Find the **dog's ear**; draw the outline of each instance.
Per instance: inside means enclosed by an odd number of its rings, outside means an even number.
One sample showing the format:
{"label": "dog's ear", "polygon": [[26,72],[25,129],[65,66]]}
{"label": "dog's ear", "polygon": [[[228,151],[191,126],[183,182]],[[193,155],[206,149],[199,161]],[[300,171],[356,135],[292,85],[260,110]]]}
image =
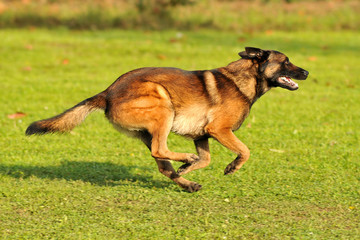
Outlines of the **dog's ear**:
{"label": "dog's ear", "polygon": [[239,53],[239,56],[246,59],[250,59],[265,60],[269,57],[270,53],[269,51],[264,50],[257,48],[250,47],[246,47],[245,50],[245,51]]}

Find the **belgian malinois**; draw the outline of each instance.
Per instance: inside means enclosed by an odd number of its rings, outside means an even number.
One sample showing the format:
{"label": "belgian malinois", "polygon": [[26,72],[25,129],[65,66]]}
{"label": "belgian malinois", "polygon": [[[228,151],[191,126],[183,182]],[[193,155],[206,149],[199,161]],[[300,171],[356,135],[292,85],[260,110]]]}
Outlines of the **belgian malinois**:
{"label": "belgian malinois", "polygon": [[[146,144],[156,161],[159,171],[189,192],[199,191],[202,187],[198,183],[187,180],[181,176],[194,170],[206,167],[210,162],[208,138],[212,137],[238,155],[227,167],[223,173],[231,174],[240,169],[250,156],[250,150],[232,133],[239,128],[249,113],[251,107],[257,99],[273,87],[280,87],[290,90],[297,90],[299,85],[291,79],[304,80],[309,76],[307,71],[292,64],[287,56],[277,51],[246,47],[244,51],[239,53],[241,59],[233,62],[226,66],[211,70],[187,71],[175,68],[158,68],[152,67],[136,69],[122,75],[104,91],[83,101],[62,113],[51,118],[32,123],[26,130],[26,135],[69,131],[82,122],[88,114],[97,109],[105,110],[105,115],[117,130],[138,138]],[[197,154],[172,152],[167,148],[167,137],[171,131],[194,140]],[[184,163],[176,172],[169,160],[180,161]]]}

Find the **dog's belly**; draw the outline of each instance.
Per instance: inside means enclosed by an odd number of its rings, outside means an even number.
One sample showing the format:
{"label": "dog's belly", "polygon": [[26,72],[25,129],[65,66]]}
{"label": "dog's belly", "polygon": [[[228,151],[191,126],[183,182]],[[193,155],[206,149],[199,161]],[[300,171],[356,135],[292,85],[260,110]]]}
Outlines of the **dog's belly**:
{"label": "dog's belly", "polygon": [[174,119],[173,124],[171,131],[177,134],[195,139],[196,138],[205,135],[205,127],[208,122],[207,114],[208,110],[208,106],[197,105],[199,106],[193,106],[182,109],[176,114]]}

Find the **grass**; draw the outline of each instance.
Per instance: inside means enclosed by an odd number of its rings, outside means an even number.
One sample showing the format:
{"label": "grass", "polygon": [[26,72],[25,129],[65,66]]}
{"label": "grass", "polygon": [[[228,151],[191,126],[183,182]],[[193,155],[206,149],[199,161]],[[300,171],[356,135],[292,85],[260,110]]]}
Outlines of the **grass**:
{"label": "grass", "polygon": [[[268,30],[296,31],[313,30],[348,30],[359,31],[360,21],[360,2],[355,0],[319,1],[313,0],[301,1],[297,0],[290,3],[278,0],[234,1],[213,0],[191,1],[195,4],[182,5],[171,7],[165,3],[180,1],[162,0],[131,1],[119,0],[84,0],[80,1],[70,0],[53,0],[49,1],[29,0],[14,0],[12,1],[0,1],[0,28],[19,27],[47,27],[62,26],[72,29],[110,29],[114,28],[129,29],[175,29],[190,30],[207,29],[228,30],[249,33]],[[145,7],[140,8],[141,2]]]}
{"label": "grass", "polygon": [[[359,98],[360,75],[358,54],[360,37],[358,32],[312,32],[294,33],[276,32],[241,34],[206,31],[178,33],[174,31],[158,32],[124,31],[81,32],[61,29],[53,30],[30,29],[26,30],[1,30],[0,69],[2,88],[0,103],[0,239],[7,239],[357,239],[360,234],[360,184],[359,139],[360,107]],[[222,66],[238,58],[237,54],[245,46],[256,46],[268,49],[276,49],[286,53],[295,64],[309,70],[310,76],[307,81],[299,82],[300,89],[295,92],[279,89],[273,89],[255,104],[250,115],[236,135],[249,146],[253,155],[240,171],[230,176],[223,176],[223,169],[236,156],[215,141],[210,142],[212,161],[209,167],[190,173],[185,177],[203,184],[203,190],[190,195],[161,175],[146,148],[140,142],[117,133],[99,112],[92,115],[70,134],[35,137],[25,137],[24,132],[28,124],[35,120],[51,116],[104,89],[122,73],[141,66],[172,66],[187,69],[206,69]],[[194,153],[192,142],[172,134],[168,142],[171,150]],[[22,112],[26,117],[9,119],[14,112]]]}

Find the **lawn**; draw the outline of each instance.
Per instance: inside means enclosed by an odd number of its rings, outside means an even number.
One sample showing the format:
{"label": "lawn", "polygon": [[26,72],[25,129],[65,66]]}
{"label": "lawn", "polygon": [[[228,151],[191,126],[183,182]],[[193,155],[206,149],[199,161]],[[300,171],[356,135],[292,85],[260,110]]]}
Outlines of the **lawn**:
{"label": "lawn", "polygon": [[[359,158],[360,92],[360,34],[355,32],[297,32],[289,33],[273,31],[247,34],[206,31],[194,32],[95,31],[46,30],[32,28],[19,30],[0,30],[0,74],[1,78],[0,121],[0,239],[358,239],[360,235],[360,162]],[[203,185],[203,190],[192,194],[185,192],[158,172],[156,164],[143,144],[115,131],[100,112],[94,113],[70,134],[26,137],[24,133],[27,126],[33,121],[52,116],[103,90],[120,75],[135,68],[146,66],[170,66],[188,69],[209,69],[219,67],[238,59],[238,54],[246,45],[278,50],[287,54],[292,62],[311,72],[308,80],[299,82],[299,90],[292,92],[282,89],[273,89],[256,102],[249,117],[236,134],[251,149],[251,159],[235,175],[223,176],[223,170],[236,156],[215,141],[209,141],[213,160],[207,168],[192,172],[185,177]],[[172,134],[168,141],[169,149],[182,152],[195,152],[192,142]]]}

